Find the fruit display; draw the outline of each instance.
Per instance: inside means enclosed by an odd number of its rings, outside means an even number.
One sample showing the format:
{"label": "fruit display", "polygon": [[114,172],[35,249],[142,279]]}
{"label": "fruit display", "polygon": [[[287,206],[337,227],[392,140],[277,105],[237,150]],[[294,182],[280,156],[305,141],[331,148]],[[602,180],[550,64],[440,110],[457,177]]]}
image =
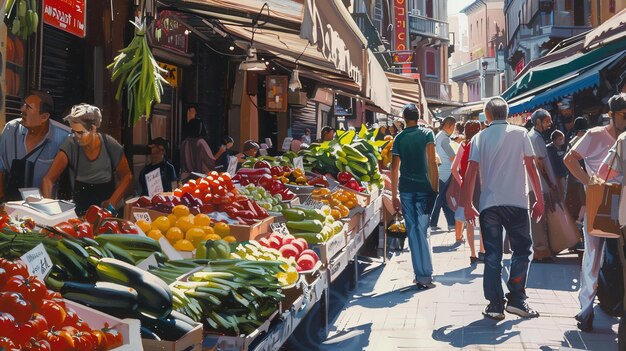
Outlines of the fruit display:
{"label": "fruit display", "polygon": [[268,163],[270,167],[275,166],[286,166],[293,167],[293,159],[299,155],[291,151],[287,151],[281,156],[268,156],[250,157],[245,160],[242,165],[243,168],[254,168],[254,165],[259,161],[263,161]]}
{"label": "fruit display", "polygon": [[298,168],[294,169],[290,169],[284,172],[282,176],[277,176],[272,174],[275,179],[277,178],[285,184],[303,186],[313,186],[328,187],[329,183],[324,176],[308,177],[306,176],[304,171]]}
{"label": "fruit display", "polygon": [[334,219],[331,215],[331,210],[329,206],[324,206],[321,210],[301,207],[296,207],[289,209],[282,210],[282,215],[287,221],[285,224],[290,233],[297,238],[303,238],[310,244],[317,244],[328,241],[331,238],[342,231],[344,227],[343,223]]}
{"label": "fruit display", "polygon": [[34,0],[7,0],[5,8],[5,21],[9,27],[13,35],[16,35],[25,40],[32,34],[37,32],[37,28],[39,24],[39,19],[37,7],[37,2]]}
{"label": "fruit display", "polygon": [[281,270],[275,274],[281,286],[288,286],[293,284],[297,281],[299,276],[297,268],[297,262],[294,256],[287,257],[278,249],[270,247],[261,243],[262,238],[260,241],[252,240],[238,245],[234,252],[231,254],[231,258],[242,259],[253,261],[276,261],[284,263]]}
{"label": "fruit display", "polygon": [[134,234],[138,234],[138,230],[130,221],[114,218],[110,212],[95,205],[90,206],[83,219],[74,218],[58,223],[51,227],[44,227],[43,233],[49,233],[64,236],[68,236],[71,238],[80,238],[85,237],[94,239],[94,235],[109,233]]}
{"label": "fruit display", "polygon": [[203,240],[197,245],[195,259],[207,259],[211,260],[231,258],[231,249],[229,243],[224,240]]}
{"label": "fruit display", "polygon": [[308,248],[308,244],[306,240],[302,238],[297,238],[291,234],[287,235],[283,235],[278,233],[273,233],[268,237],[259,239],[258,242],[262,246],[276,250],[285,258],[290,259],[295,259],[298,272],[307,271],[311,270],[319,260],[318,255],[312,250]]}
{"label": "fruit display", "polygon": [[137,221],[137,225],[145,232],[147,236],[157,241],[161,238],[166,238],[175,249],[181,251],[193,251],[202,240],[218,240],[223,239],[229,242],[233,242],[237,240],[230,233],[230,228],[228,224],[221,222],[217,222],[213,223],[210,217],[205,214],[191,214],[190,209],[184,205],[177,205],[172,208],[171,214],[167,216],[160,216],[150,223],[143,221]]}
{"label": "fruit display", "polygon": [[322,188],[320,189],[315,189],[310,197],[314,200],[322,202],[329,205],[331,209],[331,216],[336,220],[348,217],[351,209],[356,208],[358,204],[356,197],[354,193],[344,189],[338,189],[332,192],[326,188]]}
{"label": "fruit display", "polygon": [[[273,196],[278,196],[279,194],[282,201],[288,201],[293,199],[296,195],[284,186],[283,182],[279,181],[277,175],[275,179],[272,175],[272,172],[270,168],[263,167],[254,169],[244,168],[240,168],[233,178],[233,180],[238,181],[240,185],[247,186],[251,184],[261,186]],[[278,166],[273,166],[278,169],[273,172],[283,174],[282,168]],[[291,169],[286,166],[285,165],[286,169]]]}
{"label": "fruit display", "polygon": [[[0,349],[11,350],[57,350],[62,351],[79,350],[83,351],[108,350],[124,345],[124,341],[121,333],[117,330],[106,325],[103,329],[93,329],[71,308],[67,307],[60,294],[47,289],[46,285],[38,278],[29,274],[25,263],[19,260],[15,261],[9,261],[0,257],[0,312]],[[131,294],[135,290],[126,288]]]}
{"label": "fruit display", "polygon": [[367,182],[374,184],[381,189],[383,188],[382,178],[378,166],[378,162],[381,158],[379,148],[383,147],[390,141],[376,141],[375,137],[377,133],[377,129],[368,132],[367,127],[363,126],[357,136],[356,132],[352,130],[346,131],[337,131],[337,139],[320,143],[312,143],[308,149],[299,151],[299,155],[303,157],[305,169],[321,174],[330,174],[335,176],[340,172],[348,172],[354,176],[358,181]]}
{"label": "fruit display", "polygon": [[281,291],[281,286],[276,275],[283,270],[283,263],[276,261],[257,261],[233,259],[206,261],[207,267],[190,275],[184,280],[176,280],[170,285],[174,296],[174,309],[196,321],[203,323],[206,328],[230,335],[249,334],[266,321],[277,309],[280,302],[284,297]]}
{"label": "fruit display", "polygon": [[393,137],[389,135],[387,135],[384,140],[389,141],[383,148],[381,152],[381,166],[387,169],[390,169],[392,160]]}
{"label": "fruit display", "polygon": [[0,228],[6,228],[12,232],[18,233],[22,233],[30,231],[34,229],[36,224],[32,218],[28,217],[16,218],[12,217],[2,210],[0,213]]}
{"label": "fruit display", "polygon": [[273,195],[263,187],[258,187],[252,184],[249,184],[239,189],[239,192],[249,198],[254,200],[257,204],[268,211],[275,212],[279,212],[283,210],[282,200],[284,200],[280,194]]}

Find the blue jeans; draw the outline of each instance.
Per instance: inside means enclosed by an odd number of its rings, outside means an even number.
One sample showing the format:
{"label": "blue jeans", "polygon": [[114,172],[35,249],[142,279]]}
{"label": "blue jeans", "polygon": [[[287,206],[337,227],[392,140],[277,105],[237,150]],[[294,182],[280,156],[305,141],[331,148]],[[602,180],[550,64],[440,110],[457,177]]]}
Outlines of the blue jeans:
{"label": "blue jeans", "polygon": [[417,283],[427,284],[432,281],[433,268],[432,265],[432,253],[430,243],[430,238],[427,230],[428,226],[429,215],[426,211],[429,199],[433,195],[423,192],[400,192],[400,198],[408,237],[412,263]]}
{"label": "blue jeans", "polygon": [[503,248],[503,228],[507,231],[512,251],[511,267],[507,286],[509,290],[506,298],[510,301],[522,302],[527,299],[525,289],[532,252],[532,242],[531,238],[529,213],[527,209],[510,206],[494,206],[482,211],[479,218],[485,250],[485,262],[483,288],[485,298],[494,303],[500,303],[505,299],[501,281]]}
{"label": "blue jeans", "polygon": [[455,227],[455,213],[449,207],[446,200],[446,196],[447,190],[452,180],[452,176],[450,176],[447,181],[443,182],[444,181],[439,180],[439,192],[435,202],[433,210],[430,216],[430,226],[434,227],[438,225],[439,217],[441,209],[443,209],[446,220],[449,227]]}

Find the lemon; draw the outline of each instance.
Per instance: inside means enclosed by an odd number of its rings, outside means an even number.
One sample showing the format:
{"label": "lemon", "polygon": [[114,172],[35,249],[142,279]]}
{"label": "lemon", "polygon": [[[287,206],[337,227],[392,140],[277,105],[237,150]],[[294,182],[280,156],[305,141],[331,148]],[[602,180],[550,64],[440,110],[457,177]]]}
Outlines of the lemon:
{"label": "lemon", "polygon": [[204,214],[199,214],[195,216],[194,220],[194,224],[201,226],[209,226],[211,223],[211,219],[208,215]]}
{"label": "lemon", "polygon": [[228,225],[228,224],[221,222],[216,222],[214,225],[214,230],[216,234],[223,238],[224,237],[229,235],[230,233],[230,228]]}
{"label": "lemon", "polygon": [[184,234],[180,228],[176,227],[171,227],[167,231],[165,236],[171,244],[175,244],[178,241],[184,238]]}
{"label": "lemon", "polygon": [[151,229],[145,234],[149,237],[157,241],[161,238],[163,237],[163,236],[162,232],[158,229]]}
{"label": "lemon", "polygon": [[202,228],[204,230],[205,234],[215,234],[215,232],[213,228],[214,227],[208,226],[202,226],[199,228]]}
{"label": "lemon", "polygon": [[219,236],[220,235],[215,234],[205,234],[203,238],[203,240],[207,240],[214,241],[223,239]]}
{"label": "lemon", "polygon": [[152,227],[159,229],[163,234],[163,232],[167,232],[171,225],[170,221],[167,217],[163,216],[158,216],[152,223]]}
{"label": "lemon", "polygon": [[288,285],[294,284],[298,279],[299,275],[297,271],[294,269],[290,270],[286,273],[286,280]]}
{"label": "lemon", "polygon": [[152,228],[152,225],[146,221],[144,220],[138,220],[135,224],[145,233],[147,234]]}
{"label": "lemon", "polygon": [[185,233],[194,226],[194,218],[192,215],[189,215],[178,218],[178,219],[176,223],[176,226],[181,229],[183,233]]}
{"label": "lemon", "polygon": [[171,214],[167,216],[168,220],[169,218],[170,224],[175,224],[177,222],[178,218],[176,215],[172,214]]}
{"label": "lemon", "polygon": [[228,243],[233,243],[237,242],[237,239],[233,236],[232,235],[228,235],[222,238],[222,240],[226,241]]}
{"label": "lemon", "polygon": [[188,207],[184,205],[175,205],[172,210],[172,214],[173,214],[179,218],[181,217],[188,216],[190,213],[190,211]]}
{"label": "lemon", "polygon": [[193,251],[195,248],[191,241],[184,239],[180,239],[182,240],[179,240],[173,245],[176,250],[181,251]]}
{"label": "lemon", "polygon": [[194,247],[198,245],[200,241],[202,241],[205,235],[205,233],[203,229],[198,227],[194,227],[190,229],[185,233],[185,239],[191,241],[194,246]]}

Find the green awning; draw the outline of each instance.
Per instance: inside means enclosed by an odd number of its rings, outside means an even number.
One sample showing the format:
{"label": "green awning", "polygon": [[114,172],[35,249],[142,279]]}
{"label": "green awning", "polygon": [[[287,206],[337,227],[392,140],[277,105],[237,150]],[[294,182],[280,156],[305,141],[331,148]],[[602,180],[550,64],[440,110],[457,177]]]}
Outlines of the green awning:
{"label": "green awning", "polygon": [[619,40],[603,47],[601,47],[586,53],[579,53],[566,58],[547,63],[533,68],[527,72],[521,77],[515,81],[513,85],[500,95],[506,100],[509,101],[522,94],[539,87],[562,78],[601,61],[615,54],[626,50],[626,40]]}

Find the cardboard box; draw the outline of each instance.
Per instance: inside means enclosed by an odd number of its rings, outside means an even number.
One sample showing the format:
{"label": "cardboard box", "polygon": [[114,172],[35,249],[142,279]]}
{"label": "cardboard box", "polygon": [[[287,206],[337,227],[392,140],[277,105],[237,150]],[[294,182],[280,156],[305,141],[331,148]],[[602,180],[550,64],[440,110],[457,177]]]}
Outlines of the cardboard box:
{"label": "cardboard box", "polygon": [[301,275],[296,283],[292,286],[287,288],[283,288],[282,291],[286,298],[282,300],[280,306],[280,312],[281,314],[293,307],[295,302],[299,299],[301,300],[303,297],[303,288],[306,283],[303,276]]}
{"label": "cardboard box", "polygon": [[371,217],[368,222],[364,224],[363,229],[363,236],[366,240],[379,225],[381,220],[381,211],[378,211]]}
{"label": "cardboard box", "polygon": [[360,231],[363,217],[362,213],[356,213],[352,214],[352,212],[348,218],[341,219],[347,227],[347,232],[354,231]]}
{"label": "cardboard box", "polygon": [[352,232],[352,234],[348,243],[346,246],[346,250],[348,251],[348,258],[351,259],[355,256],[363,245],[364,244],[364,240],[363,231],[359,230],[359,231]]}
{"label": "cardboard box", "polygon": [[348,266],[349,260],[346,250],[342,250],[337,256],[333,257],[329,264],[330,282],[333,282],[345,269]]}
{"label": "cardboard box", "polygon": [[238,242],[243,242],[248,241],[255,238],[261,234],[271,232],[270,224],[274,223],[275,219],[273,216],[267,218],[256,223],[252,225],[242,225],[230,224],[230,234],[236,238]]}
{"label": "cardboard box", "polygon": [[66,306],[73,309],[81,319],[88,323],[92,329],[100,329],[104,327],[106,322],[111,327],[117,330],[123,336],[123,345],[110,351],[132,351],[143,350],[140,335],[140,324],[139,320],[133,319],[120,319],[96,310],[75,302],[64,299]]}
{"label": "cardboard box", "polygon": [[365,208],[363,215],[363,221],[368,221],[376,212],[381,211],[382,207],[382,196],[376,196],[378,197],[372,199],[371,203]]}
{"label": "cardboard box", "polygon": [[332,257],[333,257],[346,246],[345,227],[342,231],[336,234],[326,242],[309,246],[309,247],[317,252],[321,262],[327,267]]}
{"label": "cardboard box", "polygon": [[199,322],[195,328],[176,341],[161,341],[145,339],[141,339],[144,351],[198,351],[202,349],[203,331],[203,325]]}
{"label": "cardboard box", "polygon": [[202,350],[208,350],[233,351],[248,350],[250,345],[260,336],[268,332],[271,323],[278,314],[278,310],[272,314],[265,322],[249,335],[230,336],[215,334],[205,334],[202,344]]}

